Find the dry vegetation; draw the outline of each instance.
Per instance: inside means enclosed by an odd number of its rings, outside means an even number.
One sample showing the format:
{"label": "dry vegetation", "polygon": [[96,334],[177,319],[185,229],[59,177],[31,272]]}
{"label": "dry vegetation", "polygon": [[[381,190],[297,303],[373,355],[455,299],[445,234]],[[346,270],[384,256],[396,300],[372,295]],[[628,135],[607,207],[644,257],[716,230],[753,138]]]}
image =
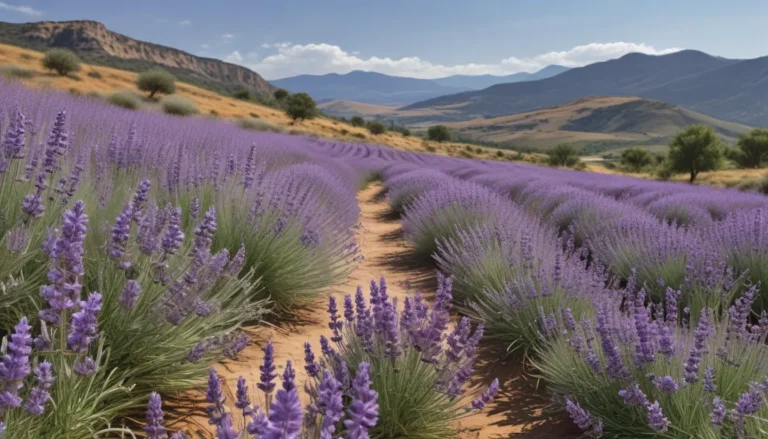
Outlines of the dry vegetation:
{"label": "dry vegetation", "polygon": [[[179,82],[177,86],[177,93],[191,100],[199,110],[201,115],[237,120],[249,118],[260,120],[271,126],[279,127],[292,134],[310,135],[353,142],[361,142],[381,144],[408,151],[429,152],[444,155],[489,159],[509,159],[516,156],[515,152],[503,151],[499,157],[498,149],[472,146],[472,152],[467,151],[465,144],[447,142],[440,144],[415,137],[406,137],[395,131],[373,136],[366,128],[356,127],[328,118],[323,117],[295,124],[280,110],[225,96],[191,85]],[[14,77],[26,84],[38,88],[54,88],[68,91],[74,94],[108,96],[117,91],[136,90],[136,73],[105,67],[85,64],[77,75],[63,77],[47,73],[40,65],[43,53],[8,45],[0,45],[0,66],[11,66],[15,69],[26,69],[36,73],[28,77]],[[148,104],[146,109],[158,109],[156,104]]]}

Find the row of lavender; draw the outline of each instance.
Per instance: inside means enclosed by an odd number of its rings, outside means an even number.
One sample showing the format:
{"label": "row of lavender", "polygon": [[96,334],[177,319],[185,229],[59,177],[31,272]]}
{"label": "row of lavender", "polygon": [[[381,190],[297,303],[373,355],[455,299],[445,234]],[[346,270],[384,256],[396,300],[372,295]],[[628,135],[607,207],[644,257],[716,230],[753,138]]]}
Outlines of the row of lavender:
{"label": "row of lavender", "polygon": [[127,434],[122,418],[143,406],[152,390],[168,394],[204,383],[209,363],[226,356],[235,358],[248,342],[240,327],[260,321],[269,309],[283,310],[342,281],[358,257],[353,235],[359,216],[355,193],[365,174],[339,160],[330,158],[309,139],[255,134],[224,124],[125,111],[63,94],[35,92],[0,83],[0,289],[0,320],[3,328],[13,328],[0,365],[0,418],[6,439],[64,437],[77,439]]}
{"label": "row of lavender", "polygon": [[[762,198],[681,186],[678,195],[662,195],[676,186],[607,177],[606,188],[620,199],[600,193],[599,177],[575,177],[573,185],[558,171],[542,170],[542,174],[561,174],[553,181],[540,180],[526,167],[438,159],[428,167],[399,163],[385,166],[383,172],[393,210],[403,212],[403,231],[421,255],[434,257],[442,271],[453,274],[458,298],[471,316],[485,323],[488,334],[511,349],[526,352],[578,425],[593,436],[624,437],[660,436],[673,437],[758,437],[766,431],[765,417],[768,413],[768,358],[765,347],[768,322],[765,311],[765,294],[760,285],[768,263],[763,222]],[[649,206],[636,200],[672,198],[680,210],[710,207],[706,219],[686,226],[657,217]]]}

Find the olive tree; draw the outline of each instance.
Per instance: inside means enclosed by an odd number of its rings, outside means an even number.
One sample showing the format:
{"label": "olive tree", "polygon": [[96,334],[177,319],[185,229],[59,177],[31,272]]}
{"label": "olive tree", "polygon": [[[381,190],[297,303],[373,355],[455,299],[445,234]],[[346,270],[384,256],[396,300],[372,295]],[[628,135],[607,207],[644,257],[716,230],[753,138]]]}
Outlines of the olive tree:
{"label": "olive tree", "polygon": [[703,125],[694,125],[684,129],[675,136],[669,146],[666,165],[669,171],[675,173],[688,173],[690,177],[689,182],[693,183],[700,172],[718,169],[723,153],[722,142],[711,127]]}
{"label": "olive tree", "polygon": [[65,76],[75,72],[79,71],[81,67],[81,63],[79,59],[72,51],[66,49],[57,48],[47,51],[42,59],[42,66],[49,70],[54,71],[61,76]]}
{"label": "olive tree", "polygon": [[150,100],[157,93],[171,94],[175,92],[175,82],[176,78],[168,72],[161,69],[153,69],[141,73],[137,80],[137,87],[141,90],[149,93]]}

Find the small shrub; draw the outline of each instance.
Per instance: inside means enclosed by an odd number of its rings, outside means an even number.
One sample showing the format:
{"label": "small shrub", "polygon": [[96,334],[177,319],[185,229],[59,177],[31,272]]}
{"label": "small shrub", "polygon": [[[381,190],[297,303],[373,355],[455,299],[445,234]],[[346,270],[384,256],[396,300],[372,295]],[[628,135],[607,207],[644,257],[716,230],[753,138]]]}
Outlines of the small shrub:
{"label": "small shrub", "polygon": [[244,129],[262,132],[277,132],[275,133],[286,132],[283,128],[265,121],[261,120],[246,118],[242,118],[237,120],[237,126]]}
{"label": "small shrub", "polygon": [[251,90],[245,88],[241,88],[241,89],[236,90],[232,95],[234,98],[246,101],[250,101],[254,99],[253,92],[252,94]]}
{"label": "small shrub", "polygon": [[449,131],[447,127],[443,125],[436,125],[428,128],[427,132],[427,136],[429,140],[438,141],[436,142],[441,143],[444,141],[449,141],[451,137]]}
{"label": "small shrub", "polygon": [[306,93],[296,93],[286,98],[285,111],[287,115],[293,119],[293,121],[302,120],[308,120],[314,118],[318,112],[315,101]]}
{"label": "small shrub", "polygon": [[214,117],[218,117],[219,115],[218,111],[214,110],[216,109],[211,109],[209,112],[210,115]]}
{"label": "small shrub", "polygon": [[34,70],[29,69],[15,65],[4,65],[0,67],[0,75],[8,78],[27,79],[33,78],[36,74]]}
{"label": "small shrub", "polygon": [[274,91],[273,95],[274,99],[278,101],[279,102],[284,100],[288,98],[290,94],[289,92],[283,89],[278,89]]}
{"label": "small shrub", "polygon": [[161,69],[153,69],[141,73],[137,80],[137,85],[138,89],[149,93],[148,98],[153,98],[156,93],[171,94],[175,92],[176,88],[175,84],[176,78],[168,72]]}
{"label": "small shrub", "polygon": [[643,169],[651,165],[653,161],[652,155],[646,150],[636,147],[625,149],[621,154],[621,164],[628,170],[632,172],[639,172]]}
{"label": "small shrub", "polygon": [[366,136],[364,134],[360,133],[355,133],[351,136],[361,139],[366,139]]}
{"label": "small shrub", "polygon": [[174,115],[183,116],[193,115],[198,113],[198,109],[194,103],[185,97],[178,95],[171,95],[164,98],[161,102],[162,109],[165,113]]}
{"label": "small shrub", "polygon": [[108,102],[114,105],[124,108],[132,110],[138,110],[141,106],[141,100],[135,93],[128,91],[119,91],[110,95],[107,99]]}
{"label": "small shrub", "polygon": [[365,121],[362,117],[358,116],[353,116],[350,120],[350,124],[356,127],[362,127],[366,125]]}
{"label": "small shrub", "polygon": [[95,70],[92,70],[87,73],[87,76],[91,78],[98,79],[102,78],[102,77],[101,73]]}
{"label": "small shrub", "polygon": [[377,135],[382,134],[386,132],[386,128],[382,123],[377,121],[372,121],[368,126],[368,128],[371,133],[372,134]]}
{"label": "small shrub", "polygon": [[341,129],[339,134],[346,135],[350,132],[346,129]]}
{"label": "small shrub", "polygon": [[427,151],[433,153],[437,151],[437,148],[434,146],[430,145],[426,145],[425,148]]}
{"label": "small shrub", "polygon": [[35,56],[26,53],[22,53],[19,57],[20,59],[25,60],[34,60],[35,58]]}
{"label": "small shrub", "polygon": [[577,152],[573,146],[566,144],[560,144],[547,153],[547,163],[552,166],[575,167],[580,161]]}
{"label": "small shrub", "polygon": [[55,71],[59,76],[65,76],[80,70],[81,66],[79,58],[71,51],[66,49],[57,48],[47,51],[41,61],[44,68],[51,71]]}
{"label": "small shrub", "polygon": [[252,112],[248,114],[253,118],[258,119],[260,119],[260,116],[257,114]]}
{"label": "small shrub", "polygon": [[495,156],[499,158],[503,158],[504,157],[504,153],[500,150],[497,150]]}
{"label": "small shrub", "polygon": [[475,153],[479,154],[483,153],[483,152],[482,148],[478,147],[475,148]]}

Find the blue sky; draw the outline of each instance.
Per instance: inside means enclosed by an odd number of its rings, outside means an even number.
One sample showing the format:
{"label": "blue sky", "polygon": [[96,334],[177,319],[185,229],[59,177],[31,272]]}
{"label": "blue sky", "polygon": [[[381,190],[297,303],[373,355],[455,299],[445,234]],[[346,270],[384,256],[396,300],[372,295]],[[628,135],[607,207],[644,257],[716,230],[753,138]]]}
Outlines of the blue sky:
{"label": "blue sky", "polygon": [[460,74],[504,74],[535,70],[554,63],[576,66],[617,57],[632,51],[660,54],[687,47],[726,57],[747,58],[768,55],[763,42],[768,40],[768,2],[764,0],[546,0],[352,0],[220,0],[215,2],[194,0],[133,0],[121,2],[106,0],[0,0],[0,20],[12,22],[85,19],[101,20],[109,29],[137,38],[248,66],[270,79],[301,74],[345,73],[352,70],[368,70],[397,75],[429,78]]}

